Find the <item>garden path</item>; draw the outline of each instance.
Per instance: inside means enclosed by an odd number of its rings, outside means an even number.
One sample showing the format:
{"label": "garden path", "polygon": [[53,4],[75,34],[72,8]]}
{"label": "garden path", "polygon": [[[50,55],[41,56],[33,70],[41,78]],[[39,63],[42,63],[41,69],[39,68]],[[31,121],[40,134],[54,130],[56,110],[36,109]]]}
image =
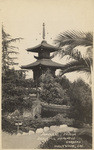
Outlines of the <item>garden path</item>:
{"label": "garden path", "polygon": [[39,146],[41,143],[42,142],[46,141],[48,138],[59,133],[59,132],[63,132],[74,131],[78,129],[71,127],[69,127],[65,125],[65,127],[59,126],[53,126],[52,129],[51,127],[49,131],[41,133],[37,133],[31,134],[29,135],[28,133],[24,135],[24,134],[18,136],[14,134],[12,135],[8,134],[4,132],[2,134],[2,145],[3,149],[15,149],[13,148],[18,149],[35,149],[39,148]]}

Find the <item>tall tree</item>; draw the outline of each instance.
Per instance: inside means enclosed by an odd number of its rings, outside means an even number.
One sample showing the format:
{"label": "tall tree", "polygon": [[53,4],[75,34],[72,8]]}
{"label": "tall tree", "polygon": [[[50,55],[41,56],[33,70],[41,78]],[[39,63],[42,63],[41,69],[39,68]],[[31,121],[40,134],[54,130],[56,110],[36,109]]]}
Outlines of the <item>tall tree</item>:
{"label": "tall tree", "polygon": [[[19,106],[19,104],[22,99],[23,92],[21,86],[17,87],[17,83],[18,79],[20,82],[20,78],[22,79],[25,75],[23,74],[25,73],[21,71],[17,71],[13,69],[10,69],[10,66],[13,66],[19,64],[14,62],[15,61],[13,60],[18,58],[10,55],[12,54],[16,54],[17,56],[18,52],[14,49],[17,48],[18,50],[18,48],[10,44],[18,40],[23,39],[21,38],[11,38],[11,36],[5,32],[3,25],[2,27],[2,104],[3,112],[6,111],[4,112],[12,110],[16,107],[17,107],[16,102]],[[22,96],[21,94],[22,92]]]}
{"label": "tall tree", "polygon": [[15,48],[18,49],[19,48],[12,45],[11,44],[11,43],[21,39],[23,38],[11,38],[10,34],[9,34],[4,31],[4,27],[2,25],[2,73],[5,73],[9,68],[9,66],[13,66],[18,64],[19,63],[15,63],[14,60],[18,58],[17,57],[13,57],[13,55],[11,58],[11,54],[18,54],[17,50],[15,52]]}

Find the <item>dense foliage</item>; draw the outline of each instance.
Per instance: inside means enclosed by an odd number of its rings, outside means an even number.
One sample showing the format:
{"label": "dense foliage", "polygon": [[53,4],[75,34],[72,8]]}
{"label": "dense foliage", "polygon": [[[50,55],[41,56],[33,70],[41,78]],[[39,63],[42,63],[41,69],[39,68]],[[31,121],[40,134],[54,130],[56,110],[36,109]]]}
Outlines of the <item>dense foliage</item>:
{"label": "dense foliage", "polygon": [[91,87],[81,79],[79,78],[76,82],[75,80],[72,84],[65,76],[61,77],[59,76],[57,79],[57,80],[66,91],[68,96],[69,96],[70,100],[70,104],[71,108],[69,113],[69,117],[72,118],[74,118],[75,122],[73,123],[77,126],[79,126],[85,124],[92,124],[92,96]]}
{"label": "dense foliage", "polygon": [[[2,106],[3,112],[12,112],[16,110],[16,109],[20,109],[21,110],[23,106],[24,103],[23,98],[27,96],[28,98],[28,96],[31,91],[31,86],[33,83],[34,82],[29,80],[29,85],[28,82],[24,77],[24,72],[20,71],[21,70],[17,71],[13,69],[11,70],[7,70],[6,75],[7,76],[3,76],[2,81]],[[26,89],[28,86],[28,90]]]}
{"label": "dense foliage", "polygon": [[64,132],[60,133],[57,135],[50,137],[46,142],[42,142],[42,144],[40,146],[41,149],[91,149],[92,147],[92,142],[91,129],[88,130],[88,131],[85,129],[84,128],[82,133],[79,129],[77,132],[72,132],[74,131],[70,132]]}
{"label": "dense foliage", "polygon": [[67,95],[66,90],[62,88],[62,86],[58,83],[60,82],[57,82],[55,78],[54,78],[50,72],[50,70],[49,70],[44,74],[46,75],[42,75],[42,77],[40,85],[41,85],[40,98],[44,101],[48,103],[61,104],[68,104],[69,98]]}
{"label": "dense foliage", "polygon": [[71,104],[70,117],[73,117],[75,120],[76,126],[78,123],[78,127],[80,124],[84,124],[84,123],[88,124],[92,124],[92,96],[91,89],[88,84],[87,84],[83,81],[80,79],[71,84],[69,91],[70,100]]}
{"label": "dense foliage", "polygon": [[[33,80],[26,80],[25,77],[25,71],[23,70],[17,70],[13,69],[14,65],[16,65],[19,63],[15,63],[15,59],[17,59],[18,52],[16,51],[18,48],[14,46],[13,45],[14,42],[21,39],[22,38],[11,38],[11,36],[5,32],[3,26],[2,29],[2,109],[3,113],[10,112],[16,111],[14,110],[17,109],[23,110],[21,109],[23,106],[23,98],[28,95],[31,91],[31,88],[33,84]],[[16,56],[16,57],[14,57],[14,53]],[[11,55],[12,53],[13,55]],[[27,88],[29,89],[26,89]]]}
{"label": "dense foliage", "polygon": [[[40,83],[39,99],[44,102],[46,102],[49,104],[70,105],[70,111],[68,116],[64,116],[61,114],[56,116],[52,118],[51,123],[48,119],[48,122],[42,121],[42,118],[39,120],[28,118],[29,117],[25,118],[22,117],[23,121],[23,132],[26,127],[26,130],[32,127],[35,128],[44,127],[45,125],[49,126],[50,125],[63,124],[65,123],[69,125],[73,125],[73,121],[76,126],[87,124],[91,125],[92,123],[92,95],[90,87],[84,81],[80,80],[75,81],[72,83],[64,76],[53,77],[49,69],[46,73],[41,76]],[[14,65],[16,63],[13,63],[14,57],[12,60],[9,56],[10,53],[14,53],[16,54],[17,53],[10,50],[13,48],[10,44],[12,42],[18,39],[13,39],[9,40],[10,35],[6,34],[3,29],[2,34],[3,32],[3,41],[2,45],[3,49],[2,68],[3,69],[2,74],[2,111],[4,115],[3,116],[3,127],[7,128],[5,124],[9,122],[9,127],[13,120],[13,118],[9,120],[5,119],[5,115],[10,116],[15,114],[12,113],[16,111],[14,110],[19,110],[21,113],[22,109],[27,107],[27,108],[31,107],[33,103],[32,104],[33,99],[30,97],[30,93],[31,95],[35,93],[36,93],[36,88],[34,91],[35,84],[33,80],[31,79],[25,79],[25,71],[19,70],[19,71],[12,69],[10,69],[10,65]]]}

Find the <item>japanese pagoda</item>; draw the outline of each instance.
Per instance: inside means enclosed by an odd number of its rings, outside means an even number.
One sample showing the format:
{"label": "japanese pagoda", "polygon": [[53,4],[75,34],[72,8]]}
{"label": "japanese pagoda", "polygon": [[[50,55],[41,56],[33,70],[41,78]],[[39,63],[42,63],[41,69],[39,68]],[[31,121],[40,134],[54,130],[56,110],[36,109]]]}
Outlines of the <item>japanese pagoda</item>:
{"label": "japanese pagoda", "polygon": [[46,74],[44,73],[48,70],[46,69],[49,69],[53,75],[54,77],[55,75],[55,73],[56,69],[60,69],[63,68],[63,65],[62,65],[51,60],[51,58],[50,53],[54,52],[58,50],[58,48],[47,43],[45,39],[45,24],[43,22],[43,39],[41,43],[41,44],[38,45],[32,48],[27,49],[28,52],[31,52],[38,53],[38,58],[37,56],[33,56],[37,59],[34,63],[29,64],[25,66],[20,67],[23,69],[31,69],[33,72],[33,77],[35,81],[39,79],[42,74]]}

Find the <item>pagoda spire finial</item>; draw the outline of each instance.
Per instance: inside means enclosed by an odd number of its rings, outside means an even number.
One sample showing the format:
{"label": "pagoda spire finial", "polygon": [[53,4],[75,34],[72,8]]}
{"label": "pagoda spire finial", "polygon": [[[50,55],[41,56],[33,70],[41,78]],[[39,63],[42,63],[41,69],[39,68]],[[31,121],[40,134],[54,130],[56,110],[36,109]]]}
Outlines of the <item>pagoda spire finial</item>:
{"label": "pagoda spire finial", "polygon": [[44,41],[45,39],[45,23],[43,23],[43,37],[42,35]]}

